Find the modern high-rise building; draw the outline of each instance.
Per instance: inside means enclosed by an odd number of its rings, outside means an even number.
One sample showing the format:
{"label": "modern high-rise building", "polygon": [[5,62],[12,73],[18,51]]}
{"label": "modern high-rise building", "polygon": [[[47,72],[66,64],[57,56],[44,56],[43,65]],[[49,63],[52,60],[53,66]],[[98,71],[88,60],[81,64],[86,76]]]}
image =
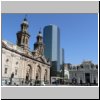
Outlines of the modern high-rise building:
{"label": "modern high-rise building", "polygon": [[64,77],[64,49],[62,48],[60,48],[60,72],[62,72],[61,77]]}
{"label": "modern high-rise building", "polygon": [[64,49],[62,48],[60,48],[60,70],[61,68],[64,63]]}
{"label": "modern high-rise building", "polygon": [[43,32],[44,43],[45,45],[44,54],[46,57],[47,58],[52,62],[51,75],[52,76],[56,76],[57,73],[56,72],[60,70],[60,32],[59,28],[55,25],[48,25],[44,27]]}

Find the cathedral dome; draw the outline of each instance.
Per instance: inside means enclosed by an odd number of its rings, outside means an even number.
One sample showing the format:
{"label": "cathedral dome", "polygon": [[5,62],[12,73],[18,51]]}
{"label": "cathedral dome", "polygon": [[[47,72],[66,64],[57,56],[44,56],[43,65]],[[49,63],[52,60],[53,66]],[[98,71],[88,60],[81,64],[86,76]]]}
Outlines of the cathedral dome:
{"label": "cathedral dome", "polygon": [[27,25],[28,25],[28,22],[26,18],[24,18],[24,21],[23,19],[22,24]]}
{"label": "cathedral dome", "polygon": [[41,31],[40,30],[37,36],[38,37],[42,37]]}

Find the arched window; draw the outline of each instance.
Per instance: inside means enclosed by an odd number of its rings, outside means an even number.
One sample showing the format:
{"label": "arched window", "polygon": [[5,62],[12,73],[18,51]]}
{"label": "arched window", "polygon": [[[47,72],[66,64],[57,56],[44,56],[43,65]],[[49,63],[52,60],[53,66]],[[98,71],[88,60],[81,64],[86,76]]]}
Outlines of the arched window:
{"label": "arched window", "polygon": [[26,45],[28,43],[28,39],[26,39]]}
{"label": "arched window", "polygon": [[94,84],[96,84],[96,80],[94,78]]}
{"label": "arched window", "polygon": [[7,74],[7,70],[9,69],[5,68],[4,73]]}
{"label": "arched window", "polygon": [[83,69],[83,65],[81,65],[82,70]]}
{"label": "arched window", "polygon": [[36,80],[41,80],[41,69],[39,65],[37,68],[36,76]]}
{"label": "arched window", "polygon": [[91,68],[92,70],[94,66],[94,65],[92,63]]}
{"label": "arched window", "polygon": [[19,62],[16,62],[16,66],[18,63]]}
{"label": "arched window", "polygon": [[6,59],[6,62],[10,61],[8,60],[10,59]]}
{"label": "arched window", "polygon": [[27,83],[32,80],[32,69],[31,65],[28,65],[26,69],[26,81]]}
{"label": "arched window", "polygon": [[98,65],[96,65],[96,69],[98,69]]}
{"label": "arched window", "polygon": [[81,85],[83,83],[81,79],[80,82]]}

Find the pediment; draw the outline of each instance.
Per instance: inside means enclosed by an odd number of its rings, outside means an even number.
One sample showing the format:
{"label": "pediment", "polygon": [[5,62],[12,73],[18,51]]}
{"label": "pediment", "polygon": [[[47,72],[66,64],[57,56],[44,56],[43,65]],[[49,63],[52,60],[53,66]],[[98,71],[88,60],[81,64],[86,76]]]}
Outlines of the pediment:
{"label": "pediment", "polygon": [[46,63],[46,59],[42,57],[40,57],[36,58],[36,59],[41,62]]}

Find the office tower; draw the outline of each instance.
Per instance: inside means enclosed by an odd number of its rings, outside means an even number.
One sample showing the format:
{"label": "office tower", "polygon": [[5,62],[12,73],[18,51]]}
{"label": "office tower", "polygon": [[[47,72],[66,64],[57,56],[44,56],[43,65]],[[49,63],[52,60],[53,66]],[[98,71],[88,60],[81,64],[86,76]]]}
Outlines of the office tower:
{"label": "office tower", "polygon": [[60,48],[60,67],[61,77],[64,77],[64,49],[62,48]]}
{"label": "office tower", "polygon": [[61,70],[61,66],[64,64],[64,49],[62,48],[60,48],[60,68]]}
{"label": "office tower", "polygon": [[60,69],[60,32],[59,28],[55,25],[48,25],[44,27],[43,32],[44,43],[45,45],[44,54],[46,57],[47,58],[51,61],[52,65],[51,70],[51,76],[56,76],[57,75],[57,71],[61,70]]}

